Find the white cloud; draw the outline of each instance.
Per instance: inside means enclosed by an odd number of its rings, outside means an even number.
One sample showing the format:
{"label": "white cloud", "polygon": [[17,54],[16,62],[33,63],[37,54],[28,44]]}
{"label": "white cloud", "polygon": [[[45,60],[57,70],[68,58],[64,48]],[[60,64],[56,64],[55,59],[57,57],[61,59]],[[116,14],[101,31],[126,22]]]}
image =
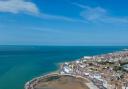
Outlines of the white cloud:
{"label": "white cloud", "polygon": [[72,4],[70,1],[71,4],[77,6],[81,8],[86,9],[91,8],[88,6],[77,3],[73,2]]}
{"label": "white cloud", "polygon": [[39,9],[35,3],[31,2],[31,0],[0,0],[0,12],[8,12],[14,14],[23,13],[30,14],[34,16],[36,16],[42,19],[58,20],[61,20],[71,22],[80,22],[85,23],[87,22],[82,20],[76,19],[74,19],[69,17],[57,15],[53,15],[40,12]]}
{"label": "white cloud", "polygon": [[39,10],[35,4],[29,1],[25,0],[0,0],[0,12],[8,12],[16,14],[22,12],[33,14],[39,14]]}
{"label": "white cloud", "polygon": [[76,3],[71,3],[74,5],[79,7],[83,9],[83,10],[84,11],[80,12],[80,16],[83,18],[84,18],[84,20],[82,19],[76,19],[64,16],[57,15],[53,15],[40,12],[38,6],[34,3],[30,1],[32,0],[0,0],[0,12],[6,12],[15,14],[22,13],[30,14],[41,18],[43,19],[56,20],[61,20],[71,22],[77,22],[84,23],[88,23],[88,21],[95,22],[99,21],[97,22],[113,23],[117,22],[120,23],[128,23],[128,18],[121,18],[115,17],[108,15],[108,11],[106,9],[99,7],[92,7],[84,5],[83,5]]}
{"label": "white cloud", "polygon": [[97,20],[99,20],[103,18],[106,18],[107,11],[104,9],[100,7],[95,7],[97,8],[86,8],[86,10],[81,12],[81,14],[80,12],[81,16],[90,21]]}
{"label": "white cloud", "polygon": [[41,18],[44,19],[57,20],[61,20],[71,22],[77,22],[84,23],[88,23],[88,22],[80,19],[76,19],[64,16],[56,15],[52,15],[43,13],[43,14],[40,15]]}
{"label": "white cloud", "polygon": [[111,23],[128,23],[128,18],[126,17],[121,17],[111,16],[109,12],[105,9],[101,7],[97,6],[99,7],[92,7],[83,5],[76,3],[71,3],[74,5],[83,9],[84,10],[80,12],[80,16],[84,18],[86,20],[92,22],[96,22]]}

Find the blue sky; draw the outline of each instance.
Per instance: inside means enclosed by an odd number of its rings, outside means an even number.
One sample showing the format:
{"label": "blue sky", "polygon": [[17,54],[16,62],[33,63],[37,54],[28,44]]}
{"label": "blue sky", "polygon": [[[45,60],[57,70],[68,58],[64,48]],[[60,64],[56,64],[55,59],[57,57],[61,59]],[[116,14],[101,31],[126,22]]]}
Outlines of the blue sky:
{"label": "blue sky", "polygon": [[0,0],[0,45],[128,45],[128,4],[128,0]]}

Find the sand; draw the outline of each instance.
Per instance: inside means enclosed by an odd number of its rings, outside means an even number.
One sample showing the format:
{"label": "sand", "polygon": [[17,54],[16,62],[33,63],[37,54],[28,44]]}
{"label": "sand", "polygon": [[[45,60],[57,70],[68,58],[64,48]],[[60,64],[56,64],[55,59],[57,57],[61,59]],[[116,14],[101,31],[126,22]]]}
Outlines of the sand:
{"label": "sand", "polygon": [[52,76],[45,78],[40,81],[41,82],[37,84],[34,88],[35,89],[89,89],[86,84],[87,82],[88,84],[88,81],[84,79],[80,78],[78,78],[71,76],[64,75],[61,75],[57,76]]}

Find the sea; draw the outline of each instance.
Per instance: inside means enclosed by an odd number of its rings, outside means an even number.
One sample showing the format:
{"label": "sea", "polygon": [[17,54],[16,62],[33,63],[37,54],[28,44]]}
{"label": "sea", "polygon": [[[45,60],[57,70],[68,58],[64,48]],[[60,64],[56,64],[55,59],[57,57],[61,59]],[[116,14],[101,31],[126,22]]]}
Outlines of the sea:
{"label": "sea", "polygon": [[55,71],[59,69],[59,64],[65,62],[73,61],[78,59],[84,56],[88,56],[97,55],[114,52],[115,51],[119,51],[123,49],[127,49],[128,47],[128,46],[27,46],[7,45],[1,45],[0,48],[0,89],[24,89],[24,84],[28,81],[35,77],[36,77],[50,73]]}

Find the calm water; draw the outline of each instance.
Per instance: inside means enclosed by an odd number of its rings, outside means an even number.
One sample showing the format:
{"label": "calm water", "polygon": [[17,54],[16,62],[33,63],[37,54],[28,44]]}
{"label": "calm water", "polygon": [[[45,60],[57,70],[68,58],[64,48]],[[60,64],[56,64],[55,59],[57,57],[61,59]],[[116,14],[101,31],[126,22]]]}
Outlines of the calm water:
{"label": "calm water", "polygon": [[119,50],[126,48],[128,48],[128,47],[114,47],[108,46],[110,47],[104,46],[87,46],[83,47],[77,46],[72,47],[68,46],[63,47],[61,46],[0,46],[0,89],[23,89],[24,87],[24,83],[34,77],[41,75],[57,70],[58,67],[57,64],[66,61],[71,61],[81,57],[85,55],[93,55],[102,54]]}

